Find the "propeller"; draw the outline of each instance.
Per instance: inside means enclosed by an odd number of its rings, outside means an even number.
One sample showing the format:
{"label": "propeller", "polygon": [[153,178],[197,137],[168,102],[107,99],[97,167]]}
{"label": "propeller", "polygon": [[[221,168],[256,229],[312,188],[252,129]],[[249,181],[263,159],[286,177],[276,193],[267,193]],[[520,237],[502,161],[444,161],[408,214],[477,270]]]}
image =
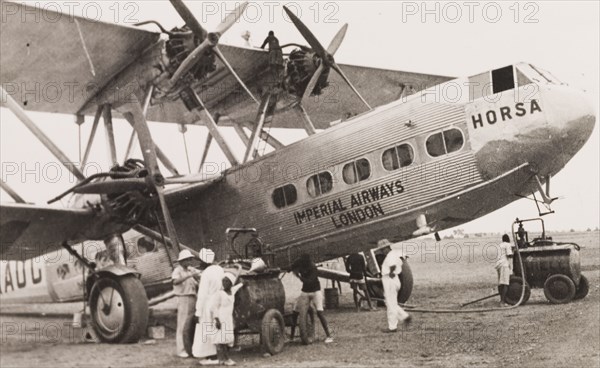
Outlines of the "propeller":
{"label": "propeller", "polygon": [[329,45],[328,49],[325,49],[314,35],[304,23],[292,12],[288,8],[284,6],[285,12],[292,21],[298,30],[309,44],[313,50],[321,59],[321,63],[315,72],[308,85],[302,98],[304,102],[310,95],[326,67],[329,67],[336,71],[365,105],[370,109],[373,109],[371,107],[349,80],[342,70],[336,63],[333,56],[339,48],[345,36],[347,29],[347,24],[344,25],[336,35]]}
{"label": "propeller", "polygon": [[174,73],[170,80],[171,87],[173,86],[202,59],[202,57],[208,50],[212,50],[216,56],[220,59],[223,64],[253,100],[258,104],[259,102],[254,96],[232,67],[218,48],[218,44],[221,36],[228,30],[240,19],[249,3],[244,1],[236,7],[234,11],[230,12],[216,28],[214,32],[207,33],[202,27],[198,21],[187,7],[182,0],[171,0],[171,2],[186,24],[202,42],[189,54]]}

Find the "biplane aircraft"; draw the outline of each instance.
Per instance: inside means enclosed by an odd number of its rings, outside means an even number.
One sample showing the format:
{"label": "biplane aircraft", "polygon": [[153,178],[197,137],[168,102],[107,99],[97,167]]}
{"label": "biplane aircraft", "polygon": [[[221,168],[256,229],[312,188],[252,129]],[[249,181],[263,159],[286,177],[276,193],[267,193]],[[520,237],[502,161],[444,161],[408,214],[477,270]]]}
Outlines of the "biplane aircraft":
{"label": "biplane aircraft", "polygon": [[[347,26],[343,26],[327,47],[292,12],[285,10],[309,46],[293,45],[282,68],[272,68],[268,51],[219,44],[220,37],[239,19],[247,4],[239,4],[214,31],[206,30],[182,0],[169,0],[186,24],[169,31],[154,21],[144,27],[156,27],[160,32],[57,14],[35,18],[36,7],[2,0],[0,73],[2,106],[9,108],[80,182],[54,200],[71,196],[69,209],[25,204],[6,182],[1,184],[17,203],[2,203],[0,257],[4,260],[25,260],[64,248],[89,270],[85,289],[98,335],[108,342],[136,341],[145,329],[149,304],[137,271],[125,263],[122,234],[132,228],[166,244],[165,250],[173,260],[181,247],[214,249],[220,259],[243,253],[242,248],[229,247],[223,234],[227,228],[256,228],[264,241],[271,265],[285,269],[300,254],[309,253],[319,262],[372,248],[381,239],[400,241],[464,224],[539,190],[543,203],[550,205],[549,181],[586,143],[595,125],[595,112],[582,93],[557,80],[551,73],[525,62],[459,78],[337,64],[334,57],[344,38]],[[232,166],[219,174],[182,176],[153,139],[148,122],[206,125],[210,133],[205,152],[214,139]],[[93,116],[93,130],[82,162],[76,166],[31,120],[26,111],[72,114],[78,117]],[[108,132],[112,132],[113,114],[129,121],[141,148],[142,157],[118,161],[113,136],[107,135],[114,167],[108,172],[86,177],[83,173],[97,126],[103,121]],[[70,90],[52,101],[30,99],[16,87],[58,81]],[[103,268],[87,260],[74,245],[92,240],[103,241],[113,264]],[[286,146],[269,134],[268,127],[305,129],[309,137]],[[244,157],[240,161],[219,127],[234,127],[246,147]],[[457,99],[444,98],[434,91],[450,87],[461,89]],[[102,320],[119,321],[119,333],[103,329]],[[263,141],[276,150],[260,156],[257,147]],[[159,162],[171,175],[164,177]],[[333,89],[337,98],[327,98]]]}

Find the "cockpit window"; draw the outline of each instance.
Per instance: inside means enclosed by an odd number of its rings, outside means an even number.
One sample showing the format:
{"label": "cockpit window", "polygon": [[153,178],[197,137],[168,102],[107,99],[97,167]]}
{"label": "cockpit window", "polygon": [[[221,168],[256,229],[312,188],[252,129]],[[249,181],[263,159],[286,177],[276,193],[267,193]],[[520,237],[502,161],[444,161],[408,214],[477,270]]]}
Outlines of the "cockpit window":
{"label": "cockpit window", "polygon": [[514,89],[514,79],[513,66],[511,65],[506,67],[498,69],[492,71],[492,78],[493,94],[498,93],[509,90]]}
{"label": "cockpit window", "polygon": [[532,81],[518,68],[516,68],[517,80],[517,84],[520,88],[520,86],[524,86],[532,83]]}

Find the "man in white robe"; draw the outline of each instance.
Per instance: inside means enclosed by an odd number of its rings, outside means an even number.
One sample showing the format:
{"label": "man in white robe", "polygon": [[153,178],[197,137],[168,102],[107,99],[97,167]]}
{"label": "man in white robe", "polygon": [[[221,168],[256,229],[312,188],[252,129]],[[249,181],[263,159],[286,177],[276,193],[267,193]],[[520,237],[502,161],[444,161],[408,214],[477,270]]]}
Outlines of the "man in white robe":
{"label": "man in white robe", "polygon": [[217,293],[222,287],[222,280],[224,276],[224,270],[220,266],[213,264],[215,255],[213,251],[209,249],[202,249],[198,255],[206,267],[202,272],[199,285],[195,314],[198,319],[192,349],[193,356],[200,359],[200,365],[216,365],[220,363],[216,358],[217,351],[211,335],[215,333],[211,317],[210,308],[210,301],[213,295]]}
{"label": "man in white robe", "polygon": [[404,254],[400,243],[391,244],[391,250],[386,256],[381,268],[381,276],[384,292],[385,301],[387,312],[388,328],[383,332],[396,332],[399,320],[406,324],[410,323],[411,319],[409,315],[398,303],[398,294],[401,288],[400,275],[402,268]]}

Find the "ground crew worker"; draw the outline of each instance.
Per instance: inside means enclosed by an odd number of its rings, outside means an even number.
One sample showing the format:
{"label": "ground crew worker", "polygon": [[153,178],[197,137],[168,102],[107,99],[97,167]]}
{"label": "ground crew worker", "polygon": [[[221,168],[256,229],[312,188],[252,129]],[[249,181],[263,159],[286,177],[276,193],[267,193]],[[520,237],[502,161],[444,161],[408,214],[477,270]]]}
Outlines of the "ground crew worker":
{"label": "ground crew worker", "polygon": [[270,31],[267,38],[266,38],[261,46],[263,50],[268,43],[269,49],[269,66],[275,82],[278,83],[281,79],[280,73],[284,66],[284,62],[282,50],[280,46],[279,41],[275,36],[273,31]]}
{"label": "ground crew worker", "polygon": [[381,277],[384,291],[384,295],[387,313],[388,328],[383,332],[396,332],[398,323],[401,320],[407,326],[411,321],[412,317],[398,304],[398,294],[401,288],[400,275],[402,268],[404,254],[400,244],[391,244],[391,249],[383,262],[381,270],[382,275]]}
{"label": "ground crew worker", "polygon": [[185,349],[183,336],[185,323],[188,318],[194,314],[194,307],[196,300],[196,295],[198,283],[194,277],[199,277],[199,271],[191,267],[191,263],[194,257],[189,250],[185,249],[180,252],[178,259],[178,264],[173,271],[172,275],[173,289],[174,293],[177,297],[178,302],[177,311],[176,347],[178,356],[182,358],[188,358],[189,356]]}
{"label": "ground crew worker", "polygon": [[349,274],[349,281],[350,285],[353,290],[353,299],[358,312],[360,309],[360,291],[364,292],[370,309],[372,310],[376,310],[372,305],[366,282],[366,263],[364,257],[359,253],[355,253],[348,256],[346,260],[346,270]]}
{"label": "ground crew worker", "polygon": [[317,272],[317,267],[312,261],[309,254],[304,253],[292,264],[292,273],[302,281],[302,291],[296,302],[294,310],[291,333],[291,339],[293,339],[297,320],[300,312],[305,312],[311,304],[315,307],[317,315],[321,323],[326,335],[325,343],[330,343],[334,341],[330,333],[327,322],[324,315],[323,297]]}
{"label": "ground crew worker", "polygon": [[506,306],[506,296],[510,282],[510,277],[512,273],[512,258],[513,254],[509,236],[505,233],[502,237],[502,243],[499,244],[498,249],[498,255],[495,266],[498,276],[498,291],[500,295],[500,304],[502,307]]}
{"label": "ground crew worker", "polygon": [[216,345],[214,344],[212,336],[215,332],[213,329],[213,321],[210,308],[211,306],[211,299],[222,287],[222,280],[224,276],[224,269],[214,263],[215,254],[212,250],[203,248],[199,253],[199,257],[202,262],[201,268],[203,269],[199,285],[195,314],[198,320],[196,328],[192,350],[194,357],[200,358],[200,365],[216,365],[220,362],[216,358],[217,352]]}

